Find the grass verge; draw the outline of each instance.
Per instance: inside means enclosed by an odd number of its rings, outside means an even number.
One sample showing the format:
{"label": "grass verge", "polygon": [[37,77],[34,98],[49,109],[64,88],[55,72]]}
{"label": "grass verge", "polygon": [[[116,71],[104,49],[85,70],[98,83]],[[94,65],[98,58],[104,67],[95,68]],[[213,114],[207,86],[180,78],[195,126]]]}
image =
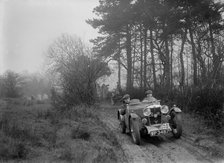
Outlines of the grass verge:
{"label": "grass verge", "polygon": [[186,134],[188,138],[192,139],[191,140],[194,144],[195,145],[202,148],[207,151],[208,151],[211,156],[212,157],[216,160],[224,160],[224,128],[222,128],[218,130],[207,125],[207,121],[202,117],[195,114],[196,113],[189,114],[191,113],[184,113],[183,118],[183,128],[184,134]]}
{"label": "grass verge", "polygon": [[96,114],[95,113],[95,107],[80,106],[74,107],[68,110],[56,110],[49,104],[37,104],[30,106],[25,106],[12,103],[0,108],[0,161],[4,161],[9,162],[13,161],[32,162],[95,162],[99,163],[108,162],[121,162],[117,156],[121,149],[119,144],[111,132],[111,131],[105,128]]}

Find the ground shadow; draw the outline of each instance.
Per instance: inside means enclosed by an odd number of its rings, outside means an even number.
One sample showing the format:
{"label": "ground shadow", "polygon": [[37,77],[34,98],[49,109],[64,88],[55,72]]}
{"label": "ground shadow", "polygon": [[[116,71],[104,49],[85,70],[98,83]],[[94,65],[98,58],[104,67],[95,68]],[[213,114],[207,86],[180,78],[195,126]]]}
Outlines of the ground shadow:
{"label": "ground shadow", "polygon": [[163,135],[154,137],[150,137],[149,135],[142,136],[142,140],[144,143],[142,144],[147,144],[149,143],[154,145],[158,147],[162,144],[165,143],[173,142],[177,140],[171,135],[169,134],[165,135]]}

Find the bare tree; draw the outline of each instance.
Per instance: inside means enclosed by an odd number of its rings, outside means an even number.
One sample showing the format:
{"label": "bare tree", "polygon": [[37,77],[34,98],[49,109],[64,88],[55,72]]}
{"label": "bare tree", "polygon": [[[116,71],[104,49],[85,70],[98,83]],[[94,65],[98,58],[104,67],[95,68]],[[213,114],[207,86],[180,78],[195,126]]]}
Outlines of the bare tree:
{"label": "bare tree", "polygon": [[95,84],[97,79],[102,76],[110,73],[107,63],[103,62],[98,58],[91,56],[91,50],[86,46],[84,44],[80,39],[75,36],[72,36],[65,34],[60,37],[49,47],[48,51],[48,55],[50,59],[50,69],[55,73],[59,74],[60,85],[63,89],[63,94],[62,98],[66,105],[72,105],[82,103],[92,104],[95,100],[96,94],[96,89]]}
{"label": "bare tree", "polygon": [[23,85],[22,78],[19,76],[20,75],[12,71],[6,71],[1,78],[1,82],[0,86],[1,94],[3,97],[8,97],[13,98],[17,97],[21,95],[21,91],[22,83]]}

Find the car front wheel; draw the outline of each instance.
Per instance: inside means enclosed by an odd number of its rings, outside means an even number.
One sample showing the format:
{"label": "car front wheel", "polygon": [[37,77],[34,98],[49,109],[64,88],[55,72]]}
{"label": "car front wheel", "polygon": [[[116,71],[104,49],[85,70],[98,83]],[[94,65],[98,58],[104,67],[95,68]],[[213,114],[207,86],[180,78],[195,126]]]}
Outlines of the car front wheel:
{"label": "car front wheel", "polygon": [[181,137],[182,133],[182,126],[181,121],[182,123],[182,118],[180,113],[171,113],[174,114],[170,117],[172,117],[170,125],[172,130],[173,136],[178,139],[179,138]]}
{"label": "car front wheel", "polygon": [[130,121],[130,130],[133,142],[138,145],[140,145],[141,140],[139,128],[138,122],[132,119]]}

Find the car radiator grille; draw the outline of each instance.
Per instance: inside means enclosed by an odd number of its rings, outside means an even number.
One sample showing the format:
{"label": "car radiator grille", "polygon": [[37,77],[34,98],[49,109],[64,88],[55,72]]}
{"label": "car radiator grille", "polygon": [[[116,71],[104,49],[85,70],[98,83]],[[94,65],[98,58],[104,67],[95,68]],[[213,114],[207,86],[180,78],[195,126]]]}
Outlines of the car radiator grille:
{"label": "car radiator grille", "polygon": [[[152,113],[149,118],[149,121],[151,125],[156,124],[162,123],[161,122],[161,111],[160,107],[156,108],[151,108],[151,113]],[[156,117],[154,116],[157,115]]]}
{"label": "car radiator grille", "polygon": [[161,115],[156,118],[152,117],[148,118],[150,119],[150,123],[151,125],[156,124],[160,124],[161,122]]}

